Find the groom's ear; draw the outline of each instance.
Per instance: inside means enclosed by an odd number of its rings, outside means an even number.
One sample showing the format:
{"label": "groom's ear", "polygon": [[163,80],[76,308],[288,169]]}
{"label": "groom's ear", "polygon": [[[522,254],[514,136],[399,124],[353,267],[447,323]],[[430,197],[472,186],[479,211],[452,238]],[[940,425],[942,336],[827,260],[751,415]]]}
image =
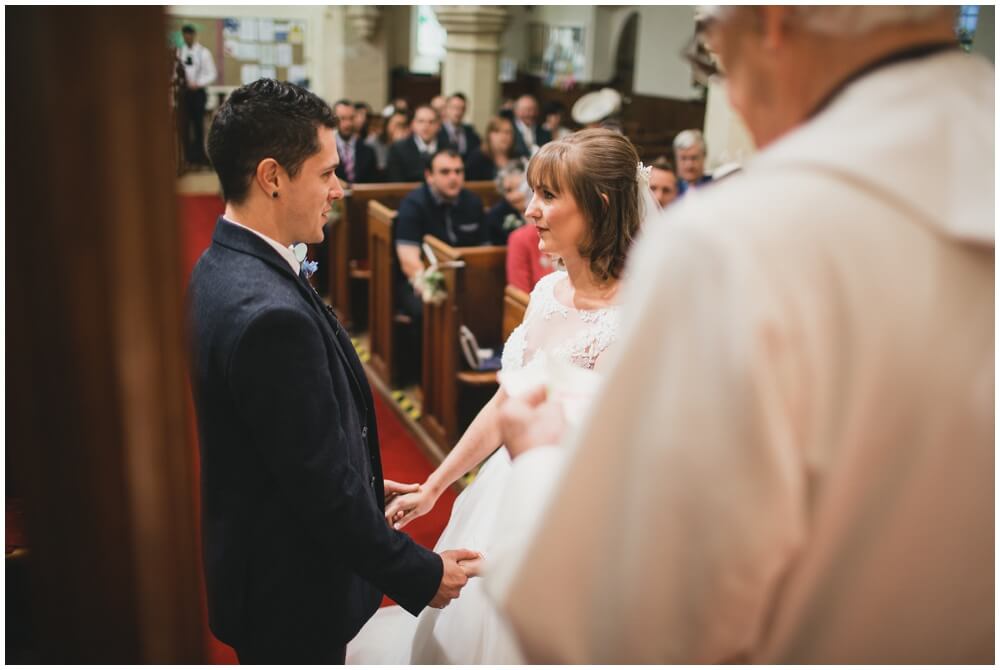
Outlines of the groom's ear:
{"label": "groom's ear", "polygon": [[264,158],[258,165],[254,176],[256,184],[264,193],[268,199],[271,199],[273,193],[279,190],[279,174],[281,171],[279,163],[274,158]]}

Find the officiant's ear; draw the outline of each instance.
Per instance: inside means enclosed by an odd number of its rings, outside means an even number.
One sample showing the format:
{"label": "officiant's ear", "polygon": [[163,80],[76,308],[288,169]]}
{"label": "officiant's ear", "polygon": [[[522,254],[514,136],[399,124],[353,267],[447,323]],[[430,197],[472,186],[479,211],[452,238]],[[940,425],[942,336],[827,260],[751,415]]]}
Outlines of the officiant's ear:
{"label": "officiant's ear", "polygon": [[274,158],[266,158],[259,162],[255,175],[256,184],[265,194],[269,198],[276,198],[279,191],[279,187],[280,175],[282,171],[279,163]]}
{"label": "officiant's ear", "polygon": [[606,193],[599,193],[600,196],[604,203],[605,209],[606,210],[610,207],[610,203],[609,198]]}

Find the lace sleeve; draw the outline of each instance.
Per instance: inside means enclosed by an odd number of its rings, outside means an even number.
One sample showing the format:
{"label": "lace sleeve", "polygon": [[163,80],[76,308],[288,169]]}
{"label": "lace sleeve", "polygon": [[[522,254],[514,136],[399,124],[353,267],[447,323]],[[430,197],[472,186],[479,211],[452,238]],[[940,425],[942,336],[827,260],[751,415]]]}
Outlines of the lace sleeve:
{"label": "lace sleeve", "polygon": [[519,369],[525,364],[524,355],[526,344],[526,337],[527,325],[537,311],[543,309],[542,304],[547,303],[545,296],[552,294],[551,283],[552,274],[540,279],[530,293],[529,300],[522,322],[511,333],[505,343],[501,359],[501,368],[508,370]]}

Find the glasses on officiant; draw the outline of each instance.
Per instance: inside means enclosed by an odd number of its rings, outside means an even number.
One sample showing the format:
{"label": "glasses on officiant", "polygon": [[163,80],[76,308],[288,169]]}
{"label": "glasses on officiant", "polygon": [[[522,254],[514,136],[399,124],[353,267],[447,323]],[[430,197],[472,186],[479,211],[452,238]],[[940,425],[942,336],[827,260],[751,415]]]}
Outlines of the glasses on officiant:
{"label": "glasses on officiant", "polygon": [[696,20],[694,33],[681,52],[681,57],[690,65],[692,72],[692,80],[706,87],[713,78],[718,79],[722,78],[724,74],[722,67],[714,53],[706,45],[705,36],[711,25],[715,23],[715,18],[704,17]]}

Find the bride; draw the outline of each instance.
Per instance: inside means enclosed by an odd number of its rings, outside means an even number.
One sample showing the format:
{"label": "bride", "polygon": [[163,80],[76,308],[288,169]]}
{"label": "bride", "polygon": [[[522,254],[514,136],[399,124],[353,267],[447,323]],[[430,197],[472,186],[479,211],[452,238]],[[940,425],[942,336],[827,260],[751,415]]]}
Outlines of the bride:
{"label": "bride", "polygon": [[[527,178],[533,194],[525,213],[527,224],[538,227],[540,251],[560,258],[562,269],[542,278],[533,289],[523,323],[512,332],[503,350],[501,376],[549,360],[599,372],[604,365],[617,335],[618,311],[615,300],[628,251],[643,221],[657,209],[634,147],[626,137],[607,129],[584,130],[545,145],[529,163]],[[484,591],[481,580],[470,580],[460,597],[445,610],[425,609],[416,619],[399,607],[381,608],[347,647],[348,664],[447,664],[469,663],[514,664],[522,662],[515,641]],[[456,499],[450,521],[438,541],[438,546],[467,546],[481,552],[488,563],[495,542],[494,525],[510,469],[510,457],[500,442],[497,411],[506,394],[503,386],[477,416],[444,461],[415,492],[396,497],[386,509],[386,520],[398,529],[430,511],[444,490],[489,456],[474,482]],[[465,563],[468,574],[478,574],[484,566]]]}

